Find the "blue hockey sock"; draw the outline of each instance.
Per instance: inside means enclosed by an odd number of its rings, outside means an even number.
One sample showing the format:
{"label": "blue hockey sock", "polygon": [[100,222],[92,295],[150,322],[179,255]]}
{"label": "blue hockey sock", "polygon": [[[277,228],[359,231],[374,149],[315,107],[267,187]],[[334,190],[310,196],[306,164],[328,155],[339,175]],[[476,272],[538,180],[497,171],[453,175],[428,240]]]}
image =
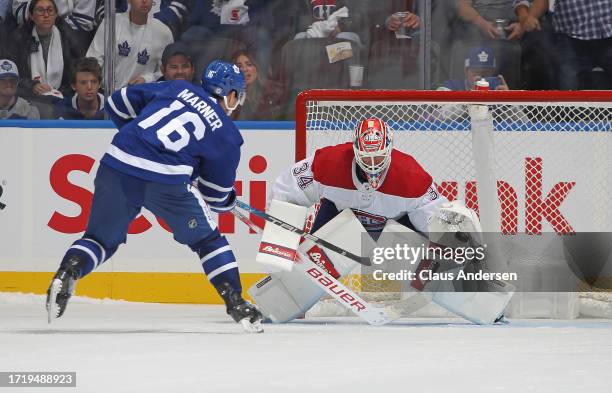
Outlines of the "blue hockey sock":
{"label": "blue hockey sock", "polygon": [[98,266],[108,259],[116,250],[116,248],[112,250],[107,250],[98,242],[90,238],[83,237],[74,242],[70,248],[67,251],[61,263],[61,266],[65,266],[74,255],[81,259],[82,263],[79,267],[79,278],[81,278],[93,271]]}
{"label": "blue hockey sock", "polygon": [[197,252],[201,260],[204,271],[212,285],[216,287],[223,282],[227,282],[236,292],[241,293],[242,289],[239,274],[238,264],[231,248],[225,237],[220,235],[217,229],[212,235],[190,247]]}

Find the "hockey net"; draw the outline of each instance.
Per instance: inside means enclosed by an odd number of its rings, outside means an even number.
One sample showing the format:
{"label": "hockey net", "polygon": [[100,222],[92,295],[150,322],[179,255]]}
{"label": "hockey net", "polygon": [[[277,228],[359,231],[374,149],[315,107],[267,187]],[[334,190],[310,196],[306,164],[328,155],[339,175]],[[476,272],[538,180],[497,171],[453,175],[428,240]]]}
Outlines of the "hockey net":
{"label": "hockey net", "polygon": [[[612,210],[609,203],[612,187],[612,92],[567,92],[493,91],[481,92],[312,90],[300,94],[296,106],[296,161],[314,153],[317,148],[350,141],[355,127],[360,120],[371,117],[382,118],[394,132],[394,147],[411,155],[434,177],[440,192],[450,200],[459,199],[479,213],[484,231],[508,234],[525,233],[537,238],[541,233],[606,232],[612,228]],[[594,307],[611,310],[611,295],[606,290],[593,295],[589,285],[583,282],[580,294],[520,294],[513,299],[514,317],[577,317],[580,299],[605,303]],[[399,297],[397,286],[389,282],[377,282],[358,274],[351,274],[342,280],[369,301],[391,300]],[[546,245],[546,252],[516,256],[506,263],[538,272],[559,264],[560,253],[551,251],[551,245]],[[541,304],[543,295],[553,311],[531,310],[529,302]]]}

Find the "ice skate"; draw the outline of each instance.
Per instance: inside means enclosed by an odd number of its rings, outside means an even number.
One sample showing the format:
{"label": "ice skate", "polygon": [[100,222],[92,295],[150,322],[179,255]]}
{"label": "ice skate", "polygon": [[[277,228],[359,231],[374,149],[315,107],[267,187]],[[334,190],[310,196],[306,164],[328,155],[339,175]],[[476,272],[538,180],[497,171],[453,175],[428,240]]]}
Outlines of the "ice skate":
{"label": "ice skate", "polygon": [[227,309],[227,314],[231,316],[237,323],[240,323],[247,332],[258,333],[263,333],[262,320],[263,318],[261,313],[258,308],[245,300],[241,297],[240,293],[236,292],[227,282],[224,282],[219,285],[216,288],[226,305]]}
{"label": "ice skate", "polygon": [[48,315],[48,322],[50,323],[55,319],[61,317],[65,311],[69,300],[74,292],[77,280],[79,276],[79,271],[78,267],[82,261],[78,257],[74,257],[69,260],[68,266],[62,266],[56,273],[47,292],[46,308]]}

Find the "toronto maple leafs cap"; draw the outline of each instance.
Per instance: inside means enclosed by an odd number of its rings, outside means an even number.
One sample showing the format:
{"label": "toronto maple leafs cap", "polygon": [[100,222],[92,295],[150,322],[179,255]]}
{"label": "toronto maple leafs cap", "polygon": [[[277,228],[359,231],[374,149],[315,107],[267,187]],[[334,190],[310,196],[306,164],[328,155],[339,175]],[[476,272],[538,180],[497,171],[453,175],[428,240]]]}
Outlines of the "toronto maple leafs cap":
{"label": "toronto maple leafs cap", "polygon": [[6,59],[1,59],[0,62],[0,79],[8,77],[13,77],[17,78],[19,77],[18,70],[16,65],[13,61]]}
{"label": "toronto maple leafs cap", "polygon": [[162,55],[162,65],[166,65],[168,60],[174,55],[181,54],[185,56],[193,63],[193,58],[190,50],[188,46],[180,42],[173,42],[175,43],[168,44],[165,48]]}
{"label": "toronto maple leafs cap", "polygon": [[484,46],[479,46],[477,47],[473,47],[469,50],[465,60],[465,67],[476,68],[496,68],[496,62],[494,54],[492,49],[488,47]]}

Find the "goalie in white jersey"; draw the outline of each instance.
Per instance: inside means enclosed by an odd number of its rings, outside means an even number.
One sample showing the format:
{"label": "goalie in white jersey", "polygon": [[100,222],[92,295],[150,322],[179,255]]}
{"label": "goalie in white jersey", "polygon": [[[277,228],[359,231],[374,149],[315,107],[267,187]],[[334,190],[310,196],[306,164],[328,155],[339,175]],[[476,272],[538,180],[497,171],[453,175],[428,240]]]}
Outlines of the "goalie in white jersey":
{"label": "goalie in white jersey", "polygon": [[448,203],[447,199],[439,193],[433,179],[418,163],[413,157],[393,148],[393,134],[382,119],[370,118],[360,122],[355,132],[354,141],[318,149],[315,154],[297,163],[278,177],[271,192],[271,198],[303,206],[311,206],[320,202],[320,209],[310,232],[314,232],[344,209],[351,208],[368,232],[382,231],[387,219],[394,219],[421,233],[428,233],[427,224],[430,218],[437,213],[442,204]]}
{"label": "goalie in white jersey", "polygon": [[[311,156],[295,164],[277,178],[271,192],[270,213],[299,226],[299,210],[321,203],[310,231],[320,238],[353,253],[359,253],[360,234],[365,230],[377,239],[381,233],[410,233],[417,232],[426,237],[435,235],[434,242],[441,240],[440,233],[466,232],[472,233],[481,231],[476,213],[457,202],[451,202],[439,192],[433,179],[413,157],[393,148],[393,132],[380,118],[368,118],[360,122],[355,130],[353,141],[319,149]],[[266,277],[250,288],[249,292],[266,315],[274,322],[285,322],[302,315],[319,300],[323,292],[290,267],[292,262],[286,251],[292,249],[286,235],[266,226],[257,260],[286,270]],[[443,307],[476,323],[492,323],[498,320],[511,295],[502,297],[499,302],[492,301],[488,294],[460,293],[430,293],[430,299]],[[305,240],[297,250],[337,279],[349,273],[358,264]],[[427,283],[416,285],[409,285],[421,292]],[[433,262],[423,259],[425,265]],[[451,243],[440,243],[452,247]],[[432,288],[427,291],[438,291]]]}

